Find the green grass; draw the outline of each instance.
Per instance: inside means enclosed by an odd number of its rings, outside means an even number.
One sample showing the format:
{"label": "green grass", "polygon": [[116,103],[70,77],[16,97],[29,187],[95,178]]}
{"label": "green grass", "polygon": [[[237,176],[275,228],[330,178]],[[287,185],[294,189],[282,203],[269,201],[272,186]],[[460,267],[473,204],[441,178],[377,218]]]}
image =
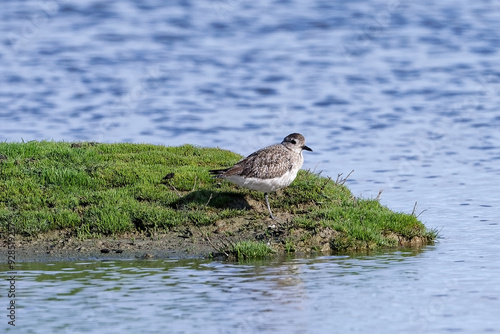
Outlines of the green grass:
{"label": "green grass", "polygon": [[270,255],[275,252],[269,246],[264,243],[260,242],[248,241],[242,241],[232,245],[227,252],[236,260],[242,260],[251,259],[264,258]]}
{"label": "green grass", "polygon": [[[211,226],[222,220],[230,221],[239,218],[257,222],[267,219],[267,209],[258,210],[247,203],[252,200],[264,203],[264,194],[243,189],[210,177],[208,170],[230,166],[242,158],[238,154],[215,148],[202,148],[189,145],[171,147],[143,144],[118,143],[114,144],[34,141],[25,143],[0,143],[0,231],[5,231],[9,222],[13,222],[19,235],[34,236],[47,231],[70,228],[81,238],[115,235],[124,232],[170,229],[185,225],[198,227]],[[414,216],[389,210],[377,201],[355,198],[347,187],[306,171],[300,171],[296,180],[279,195],[270,195],[270,201],[274,213],[290,213],[289,230],[303,230],[312,235],[326,229],[335,231],[330,247],[337,250],[361,248],[391,247],[397,245],[394,236],[410,239],[417,237],[433,240],[436,236],[435,231],[429,230]],[[287,235],[287,249],[293,249],[292,239]],[[240,248],[249,246],[241,243]]]}

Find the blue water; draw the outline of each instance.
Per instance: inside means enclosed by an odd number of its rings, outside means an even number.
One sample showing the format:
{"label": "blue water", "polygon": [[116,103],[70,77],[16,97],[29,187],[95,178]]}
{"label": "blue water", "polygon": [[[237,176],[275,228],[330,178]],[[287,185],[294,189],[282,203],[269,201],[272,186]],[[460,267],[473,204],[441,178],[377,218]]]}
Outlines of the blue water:
{"label": "blue water", "polygon": [[[305,1],[245,1],[234,0],[192,1],[44,1],[2,2],[0,32],[0,141],[52,140],[153,143],[167,145],[192,144],[230,149],[244,155],[278,141],[291,132],[301,132],[314,152],[305,152],[305,167],[334,177],[354,171],[347,184],[356,195],[374,198],[382,189],[381,202],[394,210],[411,212],[417,201],[417,212],[428,227],[441,229],[439,242],[418,252],[399,251],[359,256],[289,259],[283,262],[239,265],[213,262],[91,263],[90,268],[74,263],[64,265],[78,276],[64,276],[47,264],[32,270],[27,262],[19,268],[25,277],[18,282],[23,302],[16,330],[23,332],[96,332],[123,333],[150,326],[152,332],[194,333],[307,332],[455,332],[499,332],[500,287],[499,241],[500,194],[500,3],[496,1]],[[91,298],[108,294],[105,303]],[[82,272],[93,278],[79,281]]]}

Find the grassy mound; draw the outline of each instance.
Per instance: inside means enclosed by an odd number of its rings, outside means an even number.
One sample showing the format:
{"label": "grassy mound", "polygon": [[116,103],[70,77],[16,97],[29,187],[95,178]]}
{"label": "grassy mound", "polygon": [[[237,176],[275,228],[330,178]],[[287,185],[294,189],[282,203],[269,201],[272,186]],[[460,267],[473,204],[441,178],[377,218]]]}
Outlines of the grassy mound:
{"label": "grassy mound", "polygon": [[[229,243],[236,253],[248,247],[248,243],[269,244],[276,250],[339,250],[395,246],[417,240],[421,243],[432,241],[436,235],[435,231],[430,231],[413,215],[393,212],[376,201],[357,198],[343,184],[302,170],[290,187],[270,196],[270,203],[274,213],[282,221],[276,229],[262,228],[261,223],[271,224],[267,217],[263,194],[236,187],[228,182],[216,180],[210,177],[208,170],[229,166],[242,158],[238,154],[215,148],[202,148],[189,145],[170,147],[142,144],[118,143],[114,144],[51,142],[44,141],[23,143],[0,143],[0,231],[6,232],[9,221],[15,225],[17,234],[32,236],[57,229],[71,229],[78,238],[102,237],[126,232],[171,231],[187,228],[205,228],[207,238],[219,234],[226,238],[237,236]],[[240,236],[249,236],[243,241]]]}

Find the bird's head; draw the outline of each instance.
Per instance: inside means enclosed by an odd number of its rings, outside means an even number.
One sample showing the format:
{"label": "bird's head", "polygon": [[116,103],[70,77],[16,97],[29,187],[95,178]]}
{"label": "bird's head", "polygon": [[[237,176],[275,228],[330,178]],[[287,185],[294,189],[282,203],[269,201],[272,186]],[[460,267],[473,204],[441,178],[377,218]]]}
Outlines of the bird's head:
{"label": "bird's head", "polygon": [[305,140],[304,136],[298,133],[292,133],[284,138],[281,144],[285,146],[290,149],[299,153],[303,150],[312,151],[312,149],[305,145]]}

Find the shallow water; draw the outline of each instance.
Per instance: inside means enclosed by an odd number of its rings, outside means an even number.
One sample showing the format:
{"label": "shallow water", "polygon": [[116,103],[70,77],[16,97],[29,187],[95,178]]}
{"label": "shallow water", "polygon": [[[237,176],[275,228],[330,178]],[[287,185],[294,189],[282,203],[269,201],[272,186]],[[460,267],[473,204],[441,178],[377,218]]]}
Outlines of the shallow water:
{"label": "shallow water", "polygon": [[[382,188],[381,202],[397,211],[411,212],[416,201],[419,215],[428,227],[441,229],[439,242],[419,252],[400,251],[356,256],[311,258],[242,265],[203,261],[104,262],[49,264],[20,263],[18,287],[20,308],[17,330],[36,333],[42,328],[52,332],[127,332],[147,326],[154,332],[331,332],[413,332],[417,331],[454,332],[500,331],[497,311],[500,307],[499,221],[500,155],[500,5],[493,1],[354,1],[333,3],[326,1],[223,1],[151,1],[27,1],[2,4],[0,29],[0,140],[14,141],[47,139],[145,142],[166,145],[192,144],[223,147],[246,155],[259,148],[279,141],[290,132],[301,132],[314,152],[305,152],[305,167],[334,177],[354,171],[347,184],[357,196],[375,197]],[[2,292],[0,302],[7,306],[8,300]]]}
{"label": "shallow water", "polygon": [[[102,332],[111,333],[128,333],[147,328],[149,332],[184,333],[290,333],[331,332],[333,327],[339,332],[368,332],[465,331],[488,331],[497,329],[497,298],[499,290],[476,285],[474,277],[457,277],[462,271],[464,261],[435,261],[438,249],[429,246],[424,252],[407,250],[385,253],[351,256],[329,256],[310,258],[295,258],[257,263],[235,264],[195,260],[123,261],[52,263],[24,263],[20,265],[19,286],[20,293],[17,325],[26,333],[38,333],[40,327],[50,328],[51,332],[72,333]],[[427,263],[436,262],[444,268],[437,272]]]}

